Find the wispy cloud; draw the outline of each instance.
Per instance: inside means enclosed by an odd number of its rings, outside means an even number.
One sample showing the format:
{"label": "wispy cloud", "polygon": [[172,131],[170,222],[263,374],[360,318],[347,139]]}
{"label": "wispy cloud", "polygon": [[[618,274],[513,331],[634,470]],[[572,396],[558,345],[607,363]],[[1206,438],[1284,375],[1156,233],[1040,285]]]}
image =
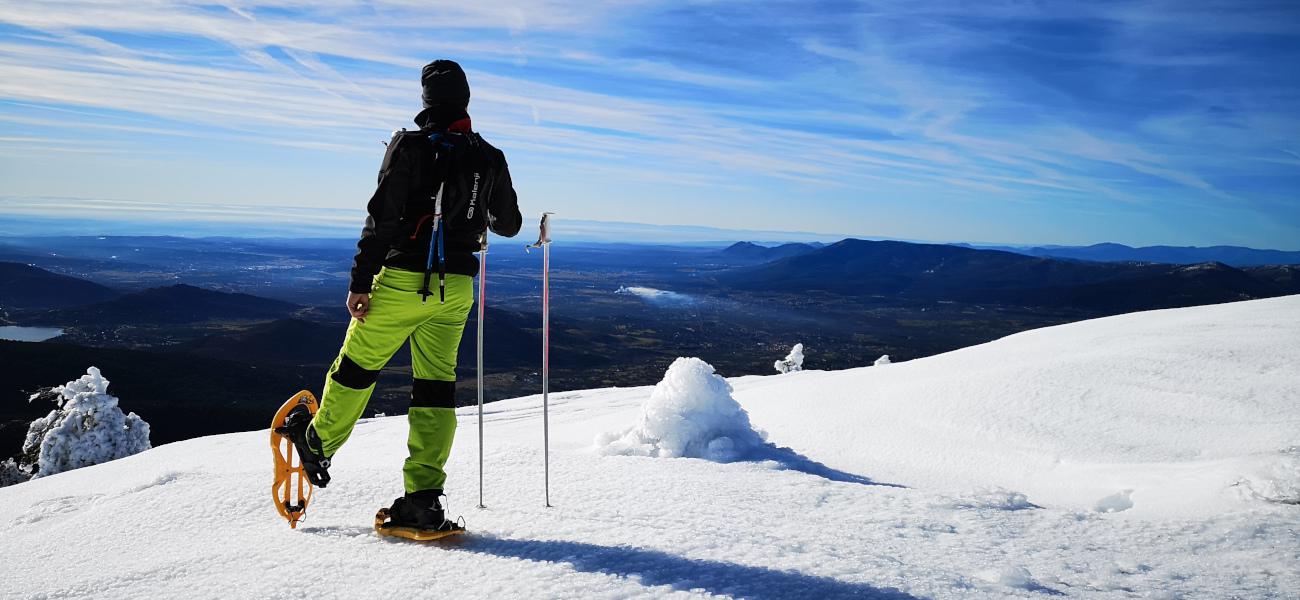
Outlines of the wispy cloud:
{"label": "wispy cloud", "polygon": [[[184,141],[191,155],[238,162],[249,145],[313,152],[371,166],[388,131],[407,124],[418,106],[417,68],[435,56],[454,56],[470,69],[478,128],[510,153],[520,187],[570,210],[607,218],[668,222],[690,219],[688,207],[741,216],[750,227],[781,205],[799,205],[788,217],[800,228],[938,238],[926,229],[986,240],[1008,232],[973,215],[1035,228],[1023,206],[1032,205],[1039,230],[1014,241],[1049,241],[1074,222],[1092,242],[1109,236],[1104,213],[1124,222],[1113,234],[1136,242],[1300,238],[1300,217],[1275,213],[1300,181],[1291,153],[1299,136],[1300,77],[1280,66],[1300,59],[1295,7],[1248,3],[1114,3],[1040,6],[1015,2],[882,2],[860,5],[831,2],[566,2],[540,0],[458,3],[267,0],[0,4],[0,154],[42,156],[75,171],[70,154],[151,156],[160,150],[155,136]],[[1136,239],[1142,228],[1175,217],[1188,220],[1184,239]],[[284,177],[329,179],[312,158],[284,159]],[[358,198],[325,195],[309,202],[355,206]],[[18,182],[0,192],[31,191],[35,181]],[[122,182],[111,194],[132,196],[132,186]],[[946,210],[953,221],[935,225],[933,216]],[[1226,222],[1237,229],[1210,240]],[[1254,225],[1262,218],[1276,222],[1264,231]]]}

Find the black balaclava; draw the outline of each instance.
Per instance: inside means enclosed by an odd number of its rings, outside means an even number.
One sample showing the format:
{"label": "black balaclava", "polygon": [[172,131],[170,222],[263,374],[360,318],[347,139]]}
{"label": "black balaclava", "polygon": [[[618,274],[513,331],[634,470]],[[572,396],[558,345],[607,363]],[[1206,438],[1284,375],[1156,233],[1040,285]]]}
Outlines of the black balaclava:
{"label": "black balaclava", "polygon": [[416,118],[417,125],[427,128],[444,129],[452,123],[468,116],[466,110],[470,97],[470,89],[464,72],[458,63],[450,60],[436,60],[423,67],[421,75],[423,109]]}
{"label": "black balaclava", "polygon": [[470,89],[464,72],[458,63],[450,60],[436,60],[423,67],[421,76],[423,108],[429,108],[439,105],[455,105],[463,108],[467,106],[470,98]]}

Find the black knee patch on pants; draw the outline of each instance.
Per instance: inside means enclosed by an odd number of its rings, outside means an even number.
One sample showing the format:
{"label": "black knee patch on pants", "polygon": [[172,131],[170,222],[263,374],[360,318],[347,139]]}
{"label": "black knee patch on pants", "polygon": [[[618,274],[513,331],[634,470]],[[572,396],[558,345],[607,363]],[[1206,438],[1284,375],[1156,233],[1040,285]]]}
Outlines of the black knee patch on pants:
{"label": "black knee patch on pants", "polygon": [[379,370],[371,370],[363,368],[344,354],[340,360],[338,368],[331,376],[334,381],[346,387],[354,389],[364,389],[369,387],[377,381]]}
{"label": "black knee patch on pants", "polygon": [[411,406],[419,408],[455,408],[455,381],[432,380],[416,378],[413,380]]}

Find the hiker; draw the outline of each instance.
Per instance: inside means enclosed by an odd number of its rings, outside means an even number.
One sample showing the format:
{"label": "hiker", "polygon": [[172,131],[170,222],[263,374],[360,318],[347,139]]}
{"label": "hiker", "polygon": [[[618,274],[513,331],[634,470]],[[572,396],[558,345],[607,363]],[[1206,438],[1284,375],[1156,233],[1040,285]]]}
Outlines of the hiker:
{"label": "hiker", "polygon": [[522,220],[504,154],[473,131],[467,109],[471,93],[464,71],[455,61],[437,60],[423,67],[421,75],[423,110],[414,117],[419,130],[396,132],[387,147],[352,268],[347,307],[352,317],[341,351],[328,371],[319,412],[313,418],[306,407],[290,415],[284,424],[312,484],[326,487],[330,460],[347,439],[365,409],[381,369],[402,344],[409,342],[413,373],[407,458],[403,467],[404,491],[389,511],[391,527],[439,531],[460,527],[446,518],[440,501],[446,480],[444,466],[449,456],[457,423],[454,411],[457,350],[474,299],[473,280],[479,265],[473,253],[482,249],[488,231],[511,238],[519,232]]}

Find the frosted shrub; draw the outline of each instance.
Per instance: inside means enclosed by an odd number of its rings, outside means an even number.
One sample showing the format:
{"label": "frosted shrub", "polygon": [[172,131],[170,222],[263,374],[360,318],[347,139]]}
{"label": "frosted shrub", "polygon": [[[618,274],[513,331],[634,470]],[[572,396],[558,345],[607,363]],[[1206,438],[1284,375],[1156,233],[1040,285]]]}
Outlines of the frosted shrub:
{"label": "frosted shrub", "polygon": [[90,367],[85,375],[64,385],[33,395],[30,400],[49,399],[58,405],[47,416],[33,421],[29,427],[18,467],[36,478],[126,457],[150,449],[149,425],[134,413],[124,414],[118,406],[119,399],[106,393],[109,383],[96,367]]}
{"label": "frosted shrub", "polygon": [[10,458],[0,463],[0,487],[13,485],[24,482],[30,479],[30,475],[27,471],[20,467],[14,459]]}
{"label": "frosted shrub", "polygon": [[777,372],[782,374],[802,370],[804,358],[803,352],[804,348],[802,343],[797,343],[791,350],[787,357],[774,363],[774,367]]}
{"label": "frosted shrub", "polygon": [[698,358],[677,358],[643,404],[637,424],[626,431],[602,433],[596,440],[597,450],[606,455],[632,455],[662,457],[697,457],[722,462],[739,460],[765,444],[763,436],[752,428],[748,415],[732,396],[732,388],[726,380],[715,374],[713,366]]}

